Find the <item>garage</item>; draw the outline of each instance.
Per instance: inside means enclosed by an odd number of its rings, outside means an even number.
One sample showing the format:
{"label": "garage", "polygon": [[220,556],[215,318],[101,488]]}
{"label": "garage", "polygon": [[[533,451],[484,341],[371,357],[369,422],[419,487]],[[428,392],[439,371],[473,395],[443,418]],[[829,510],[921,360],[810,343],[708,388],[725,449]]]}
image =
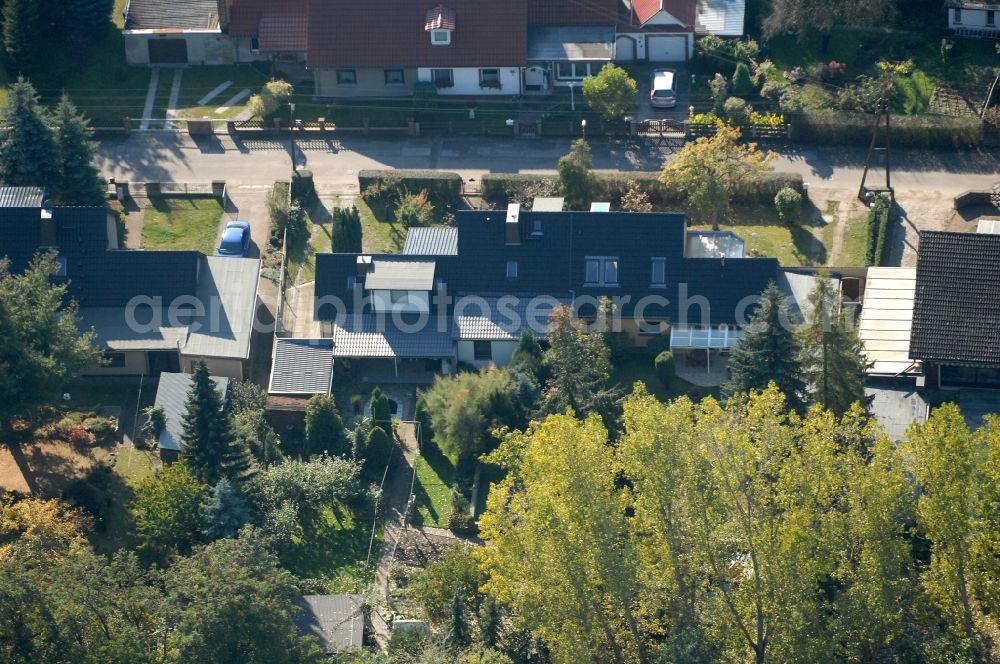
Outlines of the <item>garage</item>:
{"label": "garage", "polygon": [[154,65],[183,64],[188,64],[187,42],[183,39],[156,39],[148,41],[149,57],[149,64]]}
{"label": "garage", "polygon": [[687,60],[687,52],[686,48],[687,40],[686,36],[682,35],[649,35],[647,38],[647,59],[651,62],[682,62]]}
{"label": "garage", "polygon": [[614,61],[619,62],[628,63],[635,62],[636,58],[636,42],[632,37],[624,35],[619,35],[615,42],[615,50]]}

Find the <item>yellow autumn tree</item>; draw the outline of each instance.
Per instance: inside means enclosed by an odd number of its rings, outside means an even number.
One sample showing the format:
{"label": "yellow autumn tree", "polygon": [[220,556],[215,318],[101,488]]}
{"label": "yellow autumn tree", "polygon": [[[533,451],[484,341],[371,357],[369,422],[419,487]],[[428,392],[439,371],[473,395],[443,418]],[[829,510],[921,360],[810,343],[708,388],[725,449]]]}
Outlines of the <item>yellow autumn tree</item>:
{"label": "yellow autumn tree", "polygon": [[685,196],[689,207],[702,222],[709,222],[716,228],[721,218],[729,211],[733,195],[750,187],[765,173],[773,170],[772,162],[775,157],[773,152],[759,150],[756,143],[740,144],[741,130],[719,121],[715,135],[710,137],[701,137],[692,142],[686,143],[673,160],[664,164],[660,179],[667,187],[679,191]]}

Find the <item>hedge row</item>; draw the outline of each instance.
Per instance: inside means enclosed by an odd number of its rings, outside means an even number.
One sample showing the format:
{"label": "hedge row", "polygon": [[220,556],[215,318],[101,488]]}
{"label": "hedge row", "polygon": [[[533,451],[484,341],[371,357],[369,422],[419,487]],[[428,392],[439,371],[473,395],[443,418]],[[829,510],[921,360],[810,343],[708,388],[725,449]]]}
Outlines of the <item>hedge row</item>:
{"label": "hedge row", "polygon": [[[897,147],[932,148],[948,148],[977,146],[983,141],[983,127],[980,118],[931,115],[907,116],[893,115],[891,119],[891,145]],[[871,142],[874,119],[872,115],[834,111],[819,111],[791,114],[787,115],[789,122],[789,139],[798,142],[831,145],[867,145]]]}
{"label": "hedge row", "polygon": [[[684,199],[683,192],[668,187],[659,180],[660,172],[596,172],[595,177],[595,189],[592,193],[592,200],[609,201],[616,206],[633,181],[647,194],[651,203],[658,207],[681,203]],[[556,175],[488,173],[482,177],[482,192],[485,201],[495,207],[505,207],[510,201],[523,202],[537,196],[556,195],[560,184]],[[787,186],[800,193],[804,192],[803,178],[800,174],[775,172],[765,174],[751,187],[744,191],[735,192],[734,202],[772,205],[776,193]]]}
{"label": "hedge row", "polygon": [[886,260],[887,239],[890,217],[890,202],[885,196],[880,195],[875,198],[872,206],[869,211],[867,219],[867,239],[866,266],[883,266]]}
{"label": "hedge row", "polygon": [[458,173],[428,170],[388,170],[364,169],[359,172],[359,184],[361,193],[371,185],[390,176],[398,178],[406,189],[413,193],[426,190],[431,199],[440,203],[451,204],[457,202],[461,195],[463,183],[462,177]]}

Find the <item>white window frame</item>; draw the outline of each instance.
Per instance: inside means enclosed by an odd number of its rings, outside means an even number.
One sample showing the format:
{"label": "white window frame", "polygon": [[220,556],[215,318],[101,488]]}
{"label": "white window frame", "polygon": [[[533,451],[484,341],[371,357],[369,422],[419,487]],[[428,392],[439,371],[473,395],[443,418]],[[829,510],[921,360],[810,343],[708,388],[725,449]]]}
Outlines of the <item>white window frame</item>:
{"label": "white window frame", "polygon": [[[585,259],[585,286],[594,286],[617,287],[620,285],[620,258],[616,256],[587,256]],[[591,279],[593,269],[597,269],[597,280]],[[609,270],[613,270],[613,275],[609,275]]]}
{"label": "white window frame", "polygon": [[[604,64],[587,61],[570,61],[556,63],[556,79],[566,81],[579,81],[596,74]],[[563,66],[567,66],[571,67],[573,74],[570,76],[564,76],[561,71]],[[596,71],[593,67],[597,65]]]}
{"label": "white window frame", "polygon": [[[500,88],[502,84],[501,77],[501,73],[499,68],[481,68],[479,71],[479,79],[480,87],[485,88]],[[491,78],[487,79],[486,75],[488,71]],[[492,77],[495,72],[495,78]]]}
{"label": "white window frame", "polygon": [[451,41],[451,30],[441,29],[434,29],[430,31],[431,35],[431,41],[432,45],[443,46],[450,45]]}

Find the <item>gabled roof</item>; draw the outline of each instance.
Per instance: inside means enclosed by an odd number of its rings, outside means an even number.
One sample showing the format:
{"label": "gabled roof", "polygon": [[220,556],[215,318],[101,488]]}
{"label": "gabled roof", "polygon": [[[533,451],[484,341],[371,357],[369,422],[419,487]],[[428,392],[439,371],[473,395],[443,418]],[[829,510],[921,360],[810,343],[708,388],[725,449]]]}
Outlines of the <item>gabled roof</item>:
{"label": "gabled roof", "polygon": [[942,363],[1000,365],[1000,235],[925,231],[921,234],[918,252],[914,306],[910,350],[910,358]]}
{"label": "gabled roof", "polygon": [[425,22],[425,31],[436,30],[454,30],[456,25],[456,15],[455,11],[442,5],[438,5],[427,11]]}
{"label": "gabled roof", "polygon": [[308,0],[229,0],[229,19],[227,31],[231,36],[243,37],[260,35],[260,23],[262,19],[280,19],[284,21],[299,20],[306,27],[308,23]]}
{"label": "gabled roof", "polygon": [[[160,449],[180,451],[183,432],[183,419],[187,411],[186,401],[193,382],[193,375],[185,373],[172,373],[164,372],[160,374],[154,406],[163,409],[166,419],[166,425],[158,440]],[[224,377],[210,376],[220,394],[225,397],[228,389],[229,379]]]}
{"label": "gabled roof", "polygon": [[507,0],[503,2],[482,2],[478,0],[449,0],[447,7],[454,11],[456,27],[448,46],[432,45],[424,26],[429,12],[439,5],[439,0],[420,0],[410,3],[397,0],[326,0],[309,3],[309,31],[307,63],[310,67],[341,68],[521,66],[526,65],[527,0]]}
{"label": "gabled roof", "polygon": [[211,30],[219,28],[219,6],[217,0],[129,0],[125,24],[125,30]]}
{"label": "gabled roof", "polygon": [[693,28],[696,20],[696,0],[632,0],[632,5],[637,24],[642,25],[647,23],[655,16],[661,12],[668,14],[682,25]]}
{"label": "gabled roof", "polygon": [[570,304],[569,299],[559,299],[549,295],[527,295],[518,297],[511,295],[499,297],[462,296],[455,302],[452,337],[457,340],[518,341],[524,332],[530,330],[536,338],[544,338],[547,332],[549,315],[556,306]]}
{"label": "gabled roof", "polygon": [[614,26],[618,21],[620,16],[619,11],[621,4],[620,0],[587,0],[583,2],[578,2],[570,0],[529,0],[528,5],[528,16],[527,20],[529,26]]}
{"label": "gabled roof", "polygon": [[325,650],[330,651],[346,648],[359,648],[363,645],[364,619],[362,608],[365,598],[361,595],[308,595],[296,598],[295,602],[300,609],[293,618],[296,627],[302,636],[315,636]]}
{"label": "gabled roof", "polygon": [[307,17],[291,16],[265,16],[260,19],[258,32],[259,38],[258,44],[260,52],[303,52],[307,50],[308,38],[308,21]]}
{"label": "gabled roof", "polygon": [[268,394],[328,394],[332,388],[333,368],[333,341],[329,339],[300,339],[276,338]]}
{"label": "gabled roof", "polygon": [[398,328],[390,315],[382,316],[374,314],[355,314],[346,316],[332,325],[333,356],[337,358],[449,358],[455,355],[448,325],[442,325],[446,329],[440,330],[433,319],[416,330]]}
{"label": "gabled roof", "polygon": [[0,208],[41,208],[44,197],[44,190],[39,187],[25,187],[3,186],[0,189]]}
{"label": "gabled roof", "polygon": [[408,230],[403,255],[441,256],[453,256],[457,254],[458,231],[456,227],[413,227]]}

